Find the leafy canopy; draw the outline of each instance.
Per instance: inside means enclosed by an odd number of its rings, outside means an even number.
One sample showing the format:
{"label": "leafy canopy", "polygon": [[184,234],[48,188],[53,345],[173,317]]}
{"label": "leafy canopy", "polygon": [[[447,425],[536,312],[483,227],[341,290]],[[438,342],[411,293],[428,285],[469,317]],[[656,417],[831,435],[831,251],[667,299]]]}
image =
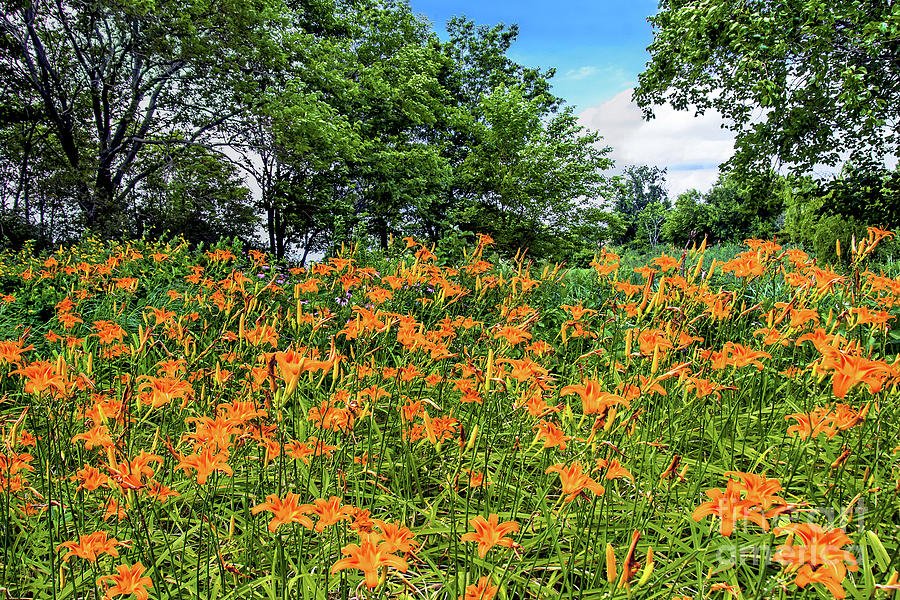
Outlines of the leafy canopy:
{"label": "leafy canopy", "polygon": [[653,117],[653,106],[669,103],[678,110],[718,110],[737,134],[735,155],[729,163],[748,172],[764,172],[784,164],[796,172],[808,171],[816,164],[836,165],[848,158],[859,163],[864,157],[896,154],[900,135],[896,106],[900,98],[900,44],[900,4],[883,0],[745,0],[661,0],[658,13],[649,19],[654,28],[654,40],[649,49],[652,59],[640,77],[634,96],[647,118]]}

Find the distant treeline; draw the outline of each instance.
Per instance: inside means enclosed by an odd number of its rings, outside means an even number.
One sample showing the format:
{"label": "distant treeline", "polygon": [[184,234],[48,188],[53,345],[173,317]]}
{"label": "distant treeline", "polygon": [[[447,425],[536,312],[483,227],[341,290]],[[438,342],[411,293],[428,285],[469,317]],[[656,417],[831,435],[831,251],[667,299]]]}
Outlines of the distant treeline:
{"label": "distant treeline", "polygon": [[520,66],[506,55],[518,32],[515,26],[480,27],[461,17],[448,22],[446,42],[404,2],[365,0],[246,1],[75,2],[66,0],[55,3],[4,3],[0,49],[0,185],[3,238],[9,246],[31,237],[46,245],[71,240],[90,230],[109,238],[180,233],[197,242],[221,237],[257,238],[276,256],[325,250],[342,241],[366,237],[383,246],[391,234],[411,234],[434,241],[454,232],[487,231],[504,247],[570,246],[598,221],[593,211],[608,181],[602,174],[611,164],[597,134],[584,131],[573,114],[549,89],[553,71]]}

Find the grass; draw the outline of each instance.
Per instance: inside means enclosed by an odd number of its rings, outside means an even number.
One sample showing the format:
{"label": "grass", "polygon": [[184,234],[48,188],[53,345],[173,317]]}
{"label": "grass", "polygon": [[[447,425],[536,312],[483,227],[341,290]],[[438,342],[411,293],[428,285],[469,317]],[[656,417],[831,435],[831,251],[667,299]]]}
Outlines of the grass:
{"label": "grass", "polygon": [[900,283],[865,269],[871,247],[855,251],[851,270],[838,273],[770,243],[752,242],[750,250],[714,257],[697,248],[670,260],[649,257],[637,263],[606,253],[586,272],[486,261],[488,239],[455,262],[442,265],[420,244],[371,265],[350,251],[304,270],[268,264],[266,256],[216,247],[202,253],[173,242],[104,245],[91,240],[48,256],[7,255],[0,266],[0,410],[1,588],[12,598],[416,598],[676,598],[897,597],[900,461],[894,304]]}

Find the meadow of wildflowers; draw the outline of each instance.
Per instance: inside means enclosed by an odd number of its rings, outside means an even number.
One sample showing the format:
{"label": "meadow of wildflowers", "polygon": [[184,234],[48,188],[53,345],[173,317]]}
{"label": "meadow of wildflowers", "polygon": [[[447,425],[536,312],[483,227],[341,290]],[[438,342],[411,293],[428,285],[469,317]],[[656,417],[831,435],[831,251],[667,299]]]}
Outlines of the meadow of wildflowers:
{"label": "meadow of wildflowers", "polygon": [[703,246],[626,270],[616,255],[605,251],[595,258],[589,286],[572,286],[564,268],[491,260],[487,236],[447,265],[412,238],[397,243],[395,256],[372,263],[350,251],[302,269],[269,264],[265,254],[218,247],[200,253],[174,242],[105,245],[92,241],[39,258],[6,255],[0,273],[0,598],[462,598],[684,598],[900,597],[900,421],[897,313],[900,282],[867,263],[873,249],[889,233],[870,228],[869,237],[853,245],[850,268],[835,269],[771,242],[748,240],[746,250],[724,263],[709,260]]}

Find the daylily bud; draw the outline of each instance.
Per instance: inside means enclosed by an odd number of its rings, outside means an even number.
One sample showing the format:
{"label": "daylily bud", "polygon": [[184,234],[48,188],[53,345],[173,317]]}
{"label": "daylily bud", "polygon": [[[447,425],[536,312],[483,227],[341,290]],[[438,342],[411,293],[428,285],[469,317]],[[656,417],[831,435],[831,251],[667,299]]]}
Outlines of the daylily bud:
{"label": "daylily bud", "polygon": [[653,571],[654,567],[653,549],[649,546],[647,553],[646,563],[641,575],[641,576],[636,585],[636,587],[640,587],[647,583]]}
{"label": "daylily bud", "polygon": [[615,554],[610,543],[607,543],[606,548],[606,561],[607,581],[611,584],[615,583],[617,579],[617,570]]}

